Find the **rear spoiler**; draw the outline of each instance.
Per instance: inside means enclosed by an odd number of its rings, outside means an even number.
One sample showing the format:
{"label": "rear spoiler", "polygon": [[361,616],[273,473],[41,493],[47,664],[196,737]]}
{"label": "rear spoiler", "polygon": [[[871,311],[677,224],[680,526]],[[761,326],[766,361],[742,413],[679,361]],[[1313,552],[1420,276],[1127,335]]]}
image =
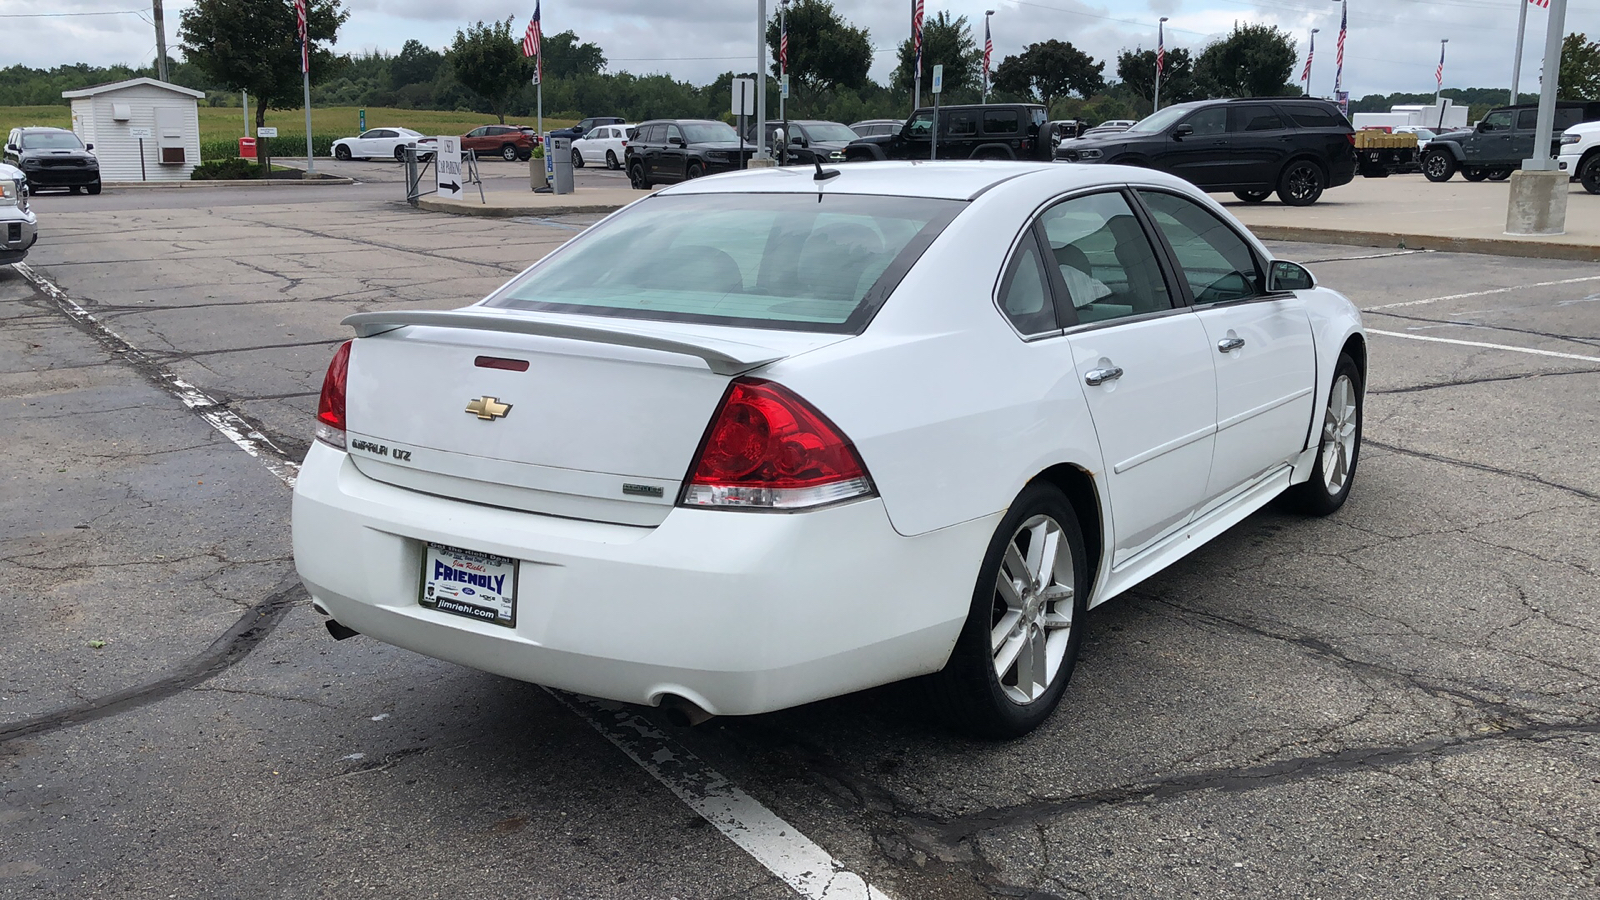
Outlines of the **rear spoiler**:
{"label": "rear spoiler", "polygon": [[341,323],[353,327],[358,338],[369,337],[408,326],[425,326],[525,334],[654,350],[696,357],[704,361],[713,372],[720,375],[737,375],[784,358],[785,354],[775,353],[772,349],[730,341],[696,337],[691,340],[662,334],[512,315],[492,315],[463,311],[400,311],[359,313],[344,318]]}

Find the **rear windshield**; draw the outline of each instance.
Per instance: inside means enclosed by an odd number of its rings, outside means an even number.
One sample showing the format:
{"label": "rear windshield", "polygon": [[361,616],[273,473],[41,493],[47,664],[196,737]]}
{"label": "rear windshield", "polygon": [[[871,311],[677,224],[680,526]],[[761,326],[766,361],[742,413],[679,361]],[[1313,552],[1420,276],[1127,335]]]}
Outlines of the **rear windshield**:
{"label": "rear windshield", "polygon": [[589,231],[491,297],[487,306],[664,321],[682,321],[788,330],[859,333],[916,259],[965,205],[963,201],[858,195],[780,194],[714,194],[653,197]]}

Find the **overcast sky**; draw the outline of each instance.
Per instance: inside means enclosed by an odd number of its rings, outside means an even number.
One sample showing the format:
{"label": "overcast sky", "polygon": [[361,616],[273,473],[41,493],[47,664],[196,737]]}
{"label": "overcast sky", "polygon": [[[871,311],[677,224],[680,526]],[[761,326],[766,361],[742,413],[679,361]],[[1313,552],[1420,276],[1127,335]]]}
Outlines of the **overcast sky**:
{"label": "overcast sky", "polygon": [[[1197,50],[1239,22],[1273,23],[1293,32],[1302,54],[1293,76],[1299,78],[1309,29],[1320,27],[1312,92],[1327,95],[1332,89],[1340,5],[1329,0],[988,0],[927,0],[928,15],[943,9],[970,17],[981,42],[983,11],[994,8],[995,63],[1030,42],[1054,37],[1069,41],[1108,63],[1109,76],[1119,49],[1155,45],[1157,18],[1169,15],[1167,45]],[[1518,11],[1527,0],[1352,0],[1344,86],[1356,96],[1397,91],[1432,91],[1441,38],[1450,39],[1444,86],[1509,86]],[[696,83],[708,82],[723,71],[753,67],[756,0],[546,0],[542,11],[546,34],[574,29],[583,40],[600,43],[613,71],[662,72]],[[0,5],[0,65],[19,63],[36,67],[82,62],[93,64],[142,63],[154,58],[155,39],[147,0],[5,0]],[[344,0],[352,15],[340,33],[339,51],[398,50],[408,38],[442,49],[463,22],[515,16],[517,32],[526,26],[533,0]],[[834,0],[836,8],[857,26],[868,28],[877,52],[872,76],[883,81],[892,67],[893,48],[909,34],[909,0]],[[1548,12],[1531,6],[1523,85],[1530,92],[1537,79]],[[1570,0],[1566,31],[1587,31],[1600,39],[1600,0]],[[179,15],[193,0],[166,0],[167,38],[176,55]],[[120,14],[72,15],[112,11]]]}

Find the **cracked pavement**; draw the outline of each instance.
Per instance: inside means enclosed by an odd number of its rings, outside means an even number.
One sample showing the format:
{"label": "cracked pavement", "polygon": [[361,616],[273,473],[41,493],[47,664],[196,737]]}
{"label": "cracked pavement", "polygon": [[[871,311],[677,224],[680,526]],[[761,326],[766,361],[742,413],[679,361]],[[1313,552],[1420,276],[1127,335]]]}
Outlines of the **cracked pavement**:
{"label": "cracked pavement", "polygon": [[[906,685],[675,733],[682,744],[845,863],[902,899],[992,897],[1596,897],[1600,887],[1600,472],[1600,363],[1374,335],[1362,461],[1349,505],[1325,521],[1266,510],[1091,616],[1079,667],[1060,711],[1032,737],[1000,745],[956,739],[926,719]],[[72,323],[18,275],[0,267],[0,413],[9,463],[0,502],[0,663],[0,896],[508,896],[693,898],[793,896],[789,890],[541,690],[360,639],[333,643],[289,577],[287,491],[271,474]],[[29,262],[150,359],[222,402],[294,455],[304,452],[323,370],[347,313],[387,307],[447,308],[485,294],[591,220],[505,222],[417,213],[373,194],[327,190],[293,205],[195,204],[188,196],[95,206],[93,197],[40,198],[43,237]],[[1600,265],[1288,244],[1274,247],[1359,303],[1372,329],[1600,357]]]}

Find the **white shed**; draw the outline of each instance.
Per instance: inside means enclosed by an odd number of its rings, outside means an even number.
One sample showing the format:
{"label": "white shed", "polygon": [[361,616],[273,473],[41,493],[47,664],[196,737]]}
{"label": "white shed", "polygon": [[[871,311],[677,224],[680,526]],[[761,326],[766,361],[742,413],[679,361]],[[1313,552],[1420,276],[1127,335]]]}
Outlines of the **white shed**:
{"label": "white shed", "polygon": [[[205,96],[203,92],[144,77],[62,92],[63,97],[71,100],[72,128],[81,140],[94,145],[94,152],[99,159],[103,182],[187,181],[200,159],[200,138],[197,101]],[[143,140],[143,166],[140,155],[140,133],[147,135]]]}

